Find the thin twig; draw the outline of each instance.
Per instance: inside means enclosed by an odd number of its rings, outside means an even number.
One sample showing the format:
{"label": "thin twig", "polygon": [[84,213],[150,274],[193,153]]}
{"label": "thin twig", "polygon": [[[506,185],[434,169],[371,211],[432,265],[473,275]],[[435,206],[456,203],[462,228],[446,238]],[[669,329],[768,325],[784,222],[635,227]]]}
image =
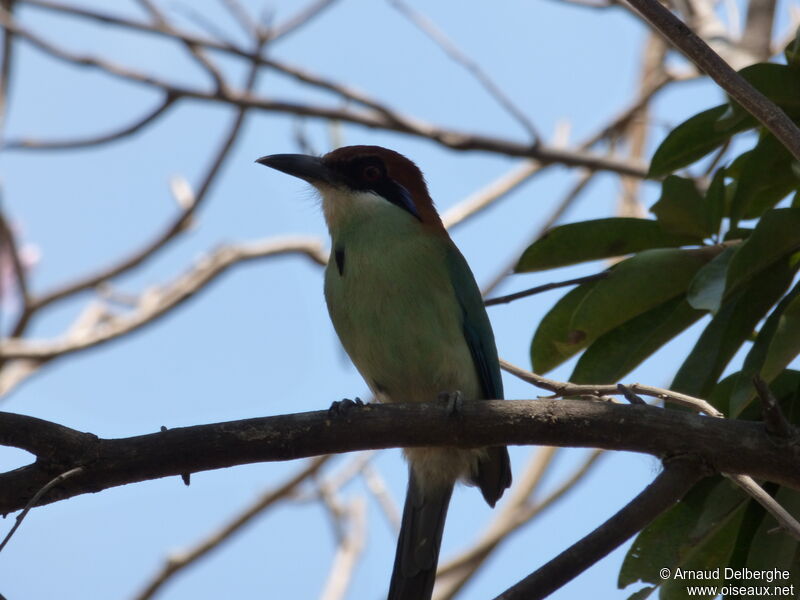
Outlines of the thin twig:
{"label": "thin twig", "polygon": [[28,287],[27,276],[20,254],[20,250],[13,231],[2,210],[3,198],[2,189],[0,189],[0,255],[4,254],[4,247],[10,260],[17,286],[17,291],[21,300],[22,310],[23,313],[28,310],[31,300]]}
{"label": "thin twig", "polygon": [[651,484],[623,508],[599,527],[527,577],[498,596],[495,600],[538,600],[544,598],[584,571],[615,549],[682,498],[685,493],[698,481],[707,475],[706,469],[701,462],[687,458],[678,458],[665,463],[664,469]]}
{"label": "thin twig", "polygon": [[595,175],[593,171],[582,171],[573,185],[544,221],[536,227],[534,232],[511,256],[501,268],[497,270],[493,278],[486,285],[481,287],[481,292],[484,297],[496,289],[513,270],[524,250],[547,233],[561,218],[565,213],[576,201]]}
{"label": "thin twig", "polygon": [[[589,385],[583,385],[557,381],[543,377],[514,365],[500,358],[500,365],[502,369],[522,380],[544,389],[551,391],[556,396],[562,397],[577,396],[584,396],[599,397],[605,395],[613,396],[623,394],[615,384]],[[638,394],[657,398],[661,400],[688,407],[713,417],[722,418],[723,414],[711,405],[707,401],[667,389],[635,383],[627,386],[631,391]]]}
{"label": "thin twig", "polygon": [[[3,31],[2,54],[2,61],[0,64],[0,139],[4,139],[5,127],[7,118],[9,91],[11,80],[14,49],[13,37],[13,33],[8,31]],[[0,7],[9,14],[13,11],[14,0],[1,0]]]}
{"label": "thin twig", "polygon": [[326,9],[332,6],[338,0],[316,0],[300,10],[293,16],[289,18],[282,24],[276,26],[275,31],[270,33],[270,39],[275,41],[296,32],[301,28],[309,23]]}
{"label": "thin twig", "polygon": [[753,383],[761,403],[763,418],[767,432],[779,439],[787,440],[792,438],[796,432],[793,426],[788,420],[765,380],[757,373],[753,378]]}
{"label": "thin twig", "polygon": [[507,95],[478,64],[457,47],[451,39],[427,17],[416,11],[402,0],[389,0],[389,3],[414,24],[445,52],[451,59],[460,64],[475,77],[484,88],[529,134],[535,145],[541,138],[536,128],[530,120],[511,100]]}
{"label": "thin twig", "polygon": [[135,600],[148,600],[178,573],[185,569],[221,546],[255,518],[278,502],[289,498],[302,483],[319,471],[324,464],[330,459],[330,455],[310,459],[307,464],[289,479],[279,486],[264,493],[254,502],[238,514],[234,518],[190,549],[170,556],[162,567],[150,580],[139,594],[135,596]]}
{"label": "thin twig", "polygon": [[238,0],[220,0],[236,22],[247,35],[252,38],[258,38],[261,34],[260,27],[257,21],[253,19],[244,7],[240,4]]}
{"label": "thin twig", "polygon": [[361,474],[368,490],[375,498],[382,512],[392,528],[395,532],[399,531],[401,522],[400,515],[397,504],[393,500],[383,479],[379,471],[368,463],[363,466]]}
{"label": "thin twig", "polygon": [[[289,237],[269,238],[260,242],[223,246],[201,258],[190,269],[160,289],[155,288],[140,297],[137,308],[132,313],[110,316],[102,328],[96,328],[77,338],[67,338],[48,341],[33,341],[12,338],[5,340],[0,351],[0,357],[7,359],[25,359],[44,360],[86,349],[110,341],[147,325],[189,299],[228,269],[248,261],[288,254],[301,254],[320,264],[327,264],[327,255],[320,240],[312,237]],[[0,395],[9,390],[0,388]]]}
{"label": "thin twig", "polygon": [[645,177],[646,167],[639,163],[594,154],[586,151],[527,144],[491,136],[448,129],[418,120],[405,117],[396,120],[387,118],[384,114],[358,112],[346,107],[340,108],[277,100],[231,90],[222,94],[183,86],[90,56],[77,54],[62,49],[36,35],[9,19],[7,14],[0,13],[0,24],[49,54],[62,60],[100,69],[113,76],[170,92],[177,96],[264,110],[336,120],[425,138],[447,148],[461,151],[480,150],[511,156],[533,158],[544,164],[560,164],[573,167],[582,167],[593,170],[607,170],[636,177]]}
{"label": "thin twig", "polygon": [[782,529],[794,538],[800,541],[800,523],[769,494],[749,476],[737,474],[724,474],[734,482],[760,504],[776,519]]}
{"label": "thin twig", "polygon": [[436,576],[444,580],[438,589],[435,600],[449,600],[461,589],[501,544],[507,540],[508,536],[533,520],[573,490],[575,485],[592,470],[605,451],[593,450],[585,460],[549,494],[538,502],[531,499],[554,456],[557,449],[545,448],[541,467],[536,460],[515,485],[513,494],[476,544],[441,567]]}
{"label": "thin twig", "polygon": [[330,569],[328,577],[321,596],[321,600],[339,600],[344,599],[365,543],[367,523],[366,514],[366,503],[363,498],[355,498],[347,507],[343,516],[347,524],[346,531],[339,544]]}
{"label": "thin twig", "polygon": [[35,495],[30,500],[19,515],[15,518],[15,523],[11,529],[0,544],[0,553],[4,549],[29,512],[47,492],[57,485],[76,475],[78,475],[84,472],[84,467],[75,467],[59,475],[51,480],[37,491]]}
{"label": "thin twig", "polygon": [[[228,86],[222,73],[212,61],[207,56],[201,46],[192,42],[181,40],[183,44],[189,51],[197,63],[199,63],[210,76],[215,84],[217,93],[223,95],[226,93]],[[152,0],[137,0],[146,10],[151,16],[155,25],[172,35],[173,30],[166,16],[157,6]]]}
{"label": "thin twig", "polygon": [[553,282],[541,285],[518,292],[485,300],[484,302],[485,306],[490,306],[509,303],[516,300],[527,297],[554,289],[591,282],[609,277],[611,273],[608,270],[603,272],[559,282]]}
{"label": "thin twig", "polygon": [[167,93],[161,102],[154,109],[130,124],[118,130],[99,135],[76,139],[52,140],[40,140],[29,138],[22,138],[12,139],[5,143],[5,149],[38,150],[57,150],[72,149],[100,145],[119,140],[136,133],[162,116],[174,105],[176,98]]}
{"label": "thin twig", "polygon": [[[118,262],[98,272],[77,280],[32,299],[29,308],[21,317],[13,332],[13,336],[20,336],[31,314],[56,301],[83,290],[91,288],[130,270],[140,265],[155,254],[186,229],[198,208],[206,198],[213,182],[219,173],[243,125],[246,112],[246,108],[240,108],[209,166],[199,186],[193,203],[178,214],[166,228],[149,243]],[[246,90],[252,89],[257,79],[258,65],[254,63],[251,67],[245,86]],[[256,56],[265,42],[261,41],[257,44]]]}
{"label": "thin twig", "polygon": [[632,404],[647,404],[640,396],[636,394],[628,387],[618,382],[617,387],[620,392],[624,396],[626,400]]}

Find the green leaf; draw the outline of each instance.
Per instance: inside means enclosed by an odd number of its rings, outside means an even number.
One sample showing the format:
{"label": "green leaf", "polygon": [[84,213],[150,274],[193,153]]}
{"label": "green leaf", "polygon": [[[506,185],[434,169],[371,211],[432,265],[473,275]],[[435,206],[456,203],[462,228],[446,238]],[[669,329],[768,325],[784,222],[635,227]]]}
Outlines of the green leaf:
{"label": "green leaf", "polygon": [[697,271],[720,251],[716,246],[692,250],[672,249],[657,249],[643,251],[611,268],[609,277],[598,281],[596,285],[576,308],[571,324],[573,329],[585,332],[588,340],[592,341],[630,319],[650,310],[671,299],[683,294]]}
{"label": "green leaf", "polygon": [[757,218],[780,201],[800,185],[800,180],[792,167],[794,163],[793,157],[783,145],[771,134],[763,134],[753,150],[743,155],[736,187],[731,202],[731,217],[734,221]]}
{"label": "green leaf", "polygon": [[[789,66],[776,63],[757,63],[741,69],[739,74],[793,118],[800,116],[800,77],[797,71]],[[732,102],[735,111],[747,112],[736,103]]]}
{"label": "green leaf", "polygon": [[598,338],[580,358],[570,378],[571,383],[613,383],[619,381],[645,359],[701,317],[704,313],[689,306],[684,297],[680,296],[664,303],[626,322]]}
{"label": "green leaf", "polygon": [[570,329],[573,312],[599,281],[595,281],[582,284],[569,292],[554,305],[541,321],[537,329],[531,344],[531,361],[533,370],[538,373],[545,373],[560,364],[565,360],[586,346],[585,337]]}
{"label": "green leaf", "polygon": [[[762,520],[761,524],[752,540],[746,566],[752,570],[771,570],[776,569],[790,571],[790,580],[775,580],[773,585],[788,586],[794,584],[797,588],[799,584],[800,572],[798,561],[798,541],[785,531],[774,532],[776,524],[773,518],[767,516]],[[792,515],[800,515],[800,492],[782,486],[774,496],[776,501]],[[752,581],[743,585],[754,585]]]}
{"label": "green leaf", "polygon": [[723,104],[693,116],[672,130],[661,143],[653,156],[648,174],[648,178],[659,178],[696,161],[720,146],[734,134],[754,125],[752,120],[737,114],[721,122],[722,117],[729,116],[729,104]]}
{"label": "green leaf", "polygon": [[704,199],[705,203],[710,232],[714,235],[718,234],[721,226],[722,219],[726,212],[727,200],[726,202],[727,188],[725,181],[727,174],[727,170],[723,167],[719,167],[715,173],[711,183],[706,191]]}
{"label": "green leaf", "polygon": [[800,353],[800,282],[794,288],[778,305],[765,322],[744,362],[730,399],[730,417],[737,417],[741,411],[755,396],[755,390],[752,383],[753,376],[758,373],[769,383]]}
{"label": "green leaf", "polygon": [[[661,579],[660,570],[667,567],[673,575],[676,569],[702,568],[700,564],[717,560],[717,564],[711,563],[711,569],[725,564],[723,560],[732,547],[732,532],[728,529],[735,527],[747,500],[746,496],[733,487],[729,482],[718,476],[703,480],[692,488],[680,502],[660,515],[637,536],[624,560],[618,579],[618,587],[623,588],[638,581],[664,586],[661,597],[669,591],[670,580]],[[683,583],[684,598],[686,580],[675,579],[676,583]]]}
{"label": "green leaf", "polygon": [[542,270],[569,265],[586,261],[625,255],[652,248],[673,247],[699,243],[699,238],[675,235],[665,232],[657,221],[647,219],[627,218],[606,218],[579,222],[560,226],[549,231],[525,250],[515,269],[516,273]]}
{"label": "green leaf", "polygon": [[[800,396],[800,371],[785,368],[770,384],[770,388],[777,401],[785,406],[794,402],[795,398]],[[708,399],[713,406],[723,412],[726,417],[731,417],[730,402],[732,395],[738,380],[741,376],[741,372],[735,372],[721,380],[715,387]],[[760,406],[750,404],[741,411],[739,418],[745,420],[761,420]],[[795,419],[787,411],[787,418],[794,423],[800,420],[800,406],[798,406],[798,414]],[[792,405],[787,407],[791,409]]]}
{"label": "green leaf", "polygon": [[670,387],[670,389],[698,397],[708,397],[721,373],[730,360],[749,336],[758,322],[787,289],[794,275],[794,269],[787,260],[775,263],[755,277],[747,286],[735,293],[724,303],[703,332],[689,355],[680,368]]}
{"label": "green leaf", "polygon": [[627,600],[644,600],[651,596],[652,592],[656,590],[656,586],[646,586],[630,595]]}
{"label": "green leaf", "polygon": [[670,233],[690,236],[703,239],[715,231],[704,199],[699,192],[691,179],[670,175],[663,181],[661,196],[651,209],[665,230]]}
{"label": "green leaf", "polygon": [[798,27],[794,39],[785,47],[784,54],[788,65],[795,68],[800,67],[800,27]]}
{"label": "green leaf", "polygon": [[579,286],[561,299],[543,319],[534,336],[531,348],[531,356],[534,371],[541,373],[548,371],[589,345],[602,335],[628,320],[648,311],[673,298],[682,294],[696,271],[719,251],[716,246],[690,250],[672,249],[646,250],[613,266],[607,278]]}
{"label": "green leaf", "polygon": [[800,248],[800,209],[796,208],[772,209],[764,214],[753,231],[741,246],[729,265],[726,287],[726,294],[736,290],[740,286],[777,261]]}
{"label": "green leaf", "polygon": [[688,287],[687,296],[688,303],[695,309],[716,312],[720,307],[726,287],[727,272],[731,260],[738,249],[738,245],[727,247],[717,256],[698,271]]}

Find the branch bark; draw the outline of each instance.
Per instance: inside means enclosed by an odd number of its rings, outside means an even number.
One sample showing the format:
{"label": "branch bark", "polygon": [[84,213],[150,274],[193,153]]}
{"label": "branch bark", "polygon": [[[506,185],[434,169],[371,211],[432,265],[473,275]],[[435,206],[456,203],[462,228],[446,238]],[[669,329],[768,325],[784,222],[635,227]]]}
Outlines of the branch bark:
{"label": "branch bark", "polygon": [[514,586],[498,596],[495,600],[540,600],[559,588],[615,549],[643,528],[656,517],[676,503],[698,481],[709,474],[704,464],[695,458],[680,457],[666,462],[664,469],[652,483],[627,505],[599,527]]}
{"label": "branch bark", "polygon": [[500,445],[544,445],[600,448],[648,453],[660,457],[689,454],[700,456],[712,469],[731,474],[741,473],[800,489],[800,441],[797,436],[778,448],[760,423],[726,420],[648,406],[562,399],[554,400],[489,401],[466,404],[459,416],[453,417],[441,403],[370,405],[333,420],[326,410],[181,428],[123,439],[102,439],[28,416],[0,412],[0,444],[21,448],[37,454],[36,463],[0,475],[0,514],[21,508],[55,475],[81,465],[85,471],[56,487],[40,500],[43,504],[128,483],[263,461],[278,461],[359,450],[398,447],[440,446],[477,447]]}

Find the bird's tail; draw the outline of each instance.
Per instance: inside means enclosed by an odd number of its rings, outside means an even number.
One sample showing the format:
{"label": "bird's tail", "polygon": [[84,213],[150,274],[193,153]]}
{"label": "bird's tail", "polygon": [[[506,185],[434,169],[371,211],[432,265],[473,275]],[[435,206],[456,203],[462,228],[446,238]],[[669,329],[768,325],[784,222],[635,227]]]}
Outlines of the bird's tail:
{"label": "bird's tail", "polygon": [[432,489],[422,488],[412,467],[409,471],[409,483],[404,506],[402,521],[388,596],[388,600],[430,600],[433,591],[440,547],[448,507],[453,490],[454,482]]}

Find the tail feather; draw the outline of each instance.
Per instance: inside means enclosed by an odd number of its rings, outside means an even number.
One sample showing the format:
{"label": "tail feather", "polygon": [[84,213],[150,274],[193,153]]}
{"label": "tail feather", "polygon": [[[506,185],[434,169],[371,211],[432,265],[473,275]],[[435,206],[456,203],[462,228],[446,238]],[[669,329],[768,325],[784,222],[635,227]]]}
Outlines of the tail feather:
{"label": "tail feather", "polygon": [[472,480],[480,489],[484,498],[489,505],[493,508],[506,489],[510,487],[512,479],[509,455],[506,447],[491,447],[486,449],[486,456],[478,462],[477,468]]}
{"label": "tail feather", "polygon": [[432,594],[446,515],[453,489],[453,483],[444,487],[431,490],[422,488],[412,469],[409,469],[409,484],[407,492],[391,581],[388,600],[429,600]]}

